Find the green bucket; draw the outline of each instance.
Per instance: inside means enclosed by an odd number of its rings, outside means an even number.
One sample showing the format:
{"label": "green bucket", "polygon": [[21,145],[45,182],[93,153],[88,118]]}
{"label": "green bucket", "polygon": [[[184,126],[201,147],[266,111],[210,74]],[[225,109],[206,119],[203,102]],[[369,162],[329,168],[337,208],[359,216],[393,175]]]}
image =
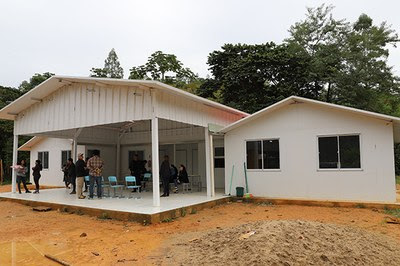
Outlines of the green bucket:
{"label": "green bucket", "polygon": [[239,197],[243,197],[244,195],[244,188],[242,187],[236,187],[236,196]]}

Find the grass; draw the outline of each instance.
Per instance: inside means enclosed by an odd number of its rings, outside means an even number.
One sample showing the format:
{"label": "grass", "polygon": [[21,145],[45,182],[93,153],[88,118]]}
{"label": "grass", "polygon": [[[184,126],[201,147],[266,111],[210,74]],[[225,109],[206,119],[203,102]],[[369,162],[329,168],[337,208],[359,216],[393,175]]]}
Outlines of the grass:
{"label": "grass", "polygon": [[386,207],[384,211],[386,215],[387,214],[393,216],[397,218],[400,218],[400,209],[388,209]]}
{"label": "grass", "polygon": [[396,176],[395,179],[396,180],[396,184],[399,184],[400,186],[400,176]]}

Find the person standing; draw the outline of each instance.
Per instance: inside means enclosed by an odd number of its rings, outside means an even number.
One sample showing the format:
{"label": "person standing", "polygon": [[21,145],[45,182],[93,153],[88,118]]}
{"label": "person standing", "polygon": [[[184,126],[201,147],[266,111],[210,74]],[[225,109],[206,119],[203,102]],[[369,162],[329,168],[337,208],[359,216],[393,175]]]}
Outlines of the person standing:
{"label": "person standing", "polygon": [[36,160],[35,162],[35,166],[31,169],[33,170],[32,174],[34,179],[35,187],[35,191],[32,193],[39,193],[39,180],[41,176],[40,170],[41,172],[42,170],[42,165],[40,160]]}
{"label": "person standing", "polygon": [[82,153],[81,152],[78,156],[78,159],[75,164],[76,172],[76,179],[77,195],[78,199],[84,199],[85,197],[83,194],[83,189],[84,177],[86,174],[86,164],[84,160],[83,159],[84,157]]}
{"label": "person standing", "polygon": [[66,189],[69,189],[69,183],[70,185],[68,174],[68,160],[67,162],[63,164],[62,170],[63,174],[63,181],[65,184]]}
{"label": "person standing", "polygon": [[162,163],[160,167],[160,176],[162,180],[163,186],[163,194],[160,196],[163,197],[168,197],[169,195],[169,182],[171,174],[171,172],[169,160],[169,156],[167,155],[164,156],[164,160]]}
{"label": "person standing", "polygon": [[89,192],[89,199],[93,199],[94,193],[94,184],[96,181],[97,189],[97,195],[100,200],[102,197],[102,174],[103,170],[104,162],[100,157],[100,153],[99,150],[94,150],[93,155],[88,161],[87,166],[89,170],[90,181]]}
{"label": "person standing", "polygon": [[69,181],[72,185],[73,189],[71,193],[69,194],[76,194],[76,168],[72,158],[69,158],[67,163],[68,169],[68,175]]}
{"label": "person standing", "polygon": [[[89,176],[89,169],[87,167],[87,163],[90,158],[88,157],[86,157],[85,160],[85,167],[86,165],[85,170],[85,176]],[[82,192],[88,192],[88,184],[86,180],[84,180],[85,190]]]}
{"label": "person standing", "polygon": [[14,168],[16,172],[16,176],[18,187],[19,194],[22,194],[20,185],[22,181],[26,193],[31,193],[27,187],[26,182],[26,176],[28,169],[26,166],[26,164],[25,160],[21,160],[21,162],[17,165],[12,167]]}

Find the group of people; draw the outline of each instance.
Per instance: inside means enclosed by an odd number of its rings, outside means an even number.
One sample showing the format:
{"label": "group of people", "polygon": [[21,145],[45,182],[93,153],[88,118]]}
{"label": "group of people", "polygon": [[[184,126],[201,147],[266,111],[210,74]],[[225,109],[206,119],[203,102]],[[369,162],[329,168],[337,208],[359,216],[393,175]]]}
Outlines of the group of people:
{"label": "group of people", "polygon": [[179,170],[177,169],[175,165],[169,163],[169,157],[170,156],[166,155],[164,156],[164,160],[162,163],[160,167],[160,177],[162,181],[163,187],[163,193],[160,197],[168,197],[170,193],[170,189],[169,185],[170,183],[174,183],[175,187],[175,189],[174,193],[178,193],[178,184],[181,183],[189,183],[188,175],[186,169],[186,167],[182,164],[180,165]]}
{"label": "group of people", "polygon": [[[83,193],[87,191],[87,185],[85,181],[85,176],[89,176],[89,199],[93,199],[94,195],[94,188],[95,182],[97,187],[97,196],[100,200],[102,197],[102,174],[104,165],[104,161],[100,157],[100,153],[97,149],[93,151],[93,156],[84,160],[84,156],[82,153],[78,154],[78,160],[74,163],[72,158],[68,159],[62,170],[64,173],[64,181],[67,189],[72,184],[72,192],[69,194],[77,194],[78,199],[82,199],[86,198]],[[82,189],[85,184],[85,190]]]}
{"label": "group of people", "polygon": [[[16,179],[19,193],[21,194],[21,182],[23,185],[26,193],[31,193],[27,186],[27,177],[28,169],[26,165],[26,161],[25,160],[21,160],[16,166],[12,166],[16,172]],[[32,169],[32,173],[34,180],[35,185],[35,189],[34,193],[39,193],[39,187],[40,189],[39,180],[41,176],[42,166],[42,165],[40,160],[35,160],[35,165]]]}
{"label": "group of people", "polygon": [[[169,155],[164,156],[164,160],[161,165],[160,170],[160,179],[162,180],[163,188],[163,192],[162,197],[166,197],[169,196],[169,184],[174,182],[175,188],[174,193],[178,193],[178,184],[183,183],[189,183],[188,175],[185,167],[182,163],[179,167],[179,171],[175,165],[169,163]],[[146,172],[150,172],[150,170],[146,169],[146,165],[149,165],[149,161],[143,160],[139,160],[139,157],[136,153],[129,165],[129,170],[130,168],[131,175],[136,177],[136,183],[140,186],[139,190],[141,190],[143,185],[144,187],[146,182],[142,182],[142,178]]]}
{"label": "group of people", "polygon": [[[94,195],[94,188],[95,182],[97,187],[97,196],[100,200],[102,197],[102,177],[104,162],[100,157],[100,152],[94,149],[92,158],[87,158],[84,161],[84,156],[82,153],[78,154],[78,160],[74,163],[72,158],[68,159],[62,170],[64,173],[64,180],[66,188],[70,188],[72,184],[72,192],[69,194],[76,194],[79,199],[84,199],[85,197],[83,193],[87,191],[87,185],[85,181],[85,176],[89,176],[89,199],[93,199]],[[178,184],[183,183],[189,183],[188,175],[185,166],[181,164],[178,169],[174,165],[169,163],[169,156],[166,155],[160,167],[160,176],[163,186],[163,193],[160,197],[168,197],[170,193],[169,184],[174,182],[176,194],[178,191]],[[145,166],[147,161],[140,161],[137,154],[135,154],[129,166],[132,175],[137,178],[136,182],[140,187],[140,191],[142,184],[142,176],[148,171]],[[27,177],[28,169],[25,160],[21,160],[19,164],[13,167],[16,173],[19,194],[21,192],[21,183],[23,184],[26,193],[31,193],[27,186]],[[35,165],[32,169],[32,174],[34,178],[35,186],[35,193],[39,193],[39,180],[41,176],[42,165],[40,160],[36,160]],[[82,189],[85,184],[85,190]]]}

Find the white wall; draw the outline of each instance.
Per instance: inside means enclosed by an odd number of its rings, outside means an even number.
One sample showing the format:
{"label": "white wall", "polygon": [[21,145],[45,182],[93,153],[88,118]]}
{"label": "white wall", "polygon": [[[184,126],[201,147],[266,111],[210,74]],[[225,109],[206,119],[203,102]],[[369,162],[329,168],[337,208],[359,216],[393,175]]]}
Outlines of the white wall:
{"label": "white wall", "polygon": [[[63,179],[63,173],[61,170],[61,151],[66,150],[72,150],[72,140],[65,139],[47,138],[32,147],[30,154],[30,169],[33,167],[35,162],[38,158],[38,152],[49,151],[49,168],[42,171],[41,174],[40,185],[60,186],[64,186]],[[78,145],[77,149],[79,153],[84,151],[84,146]],[[30,180],[33,184],[33,178],[31,175]],[[32,171],[29,172],[32,173]]]}
{"label": "white wall", "polygon": [[[272,171],[248,170],[249,191],[254,195],[275,198],[290,198],[344,200],[381,201],[393,202],[396,200],[393,146],[393,127],[391,123],[324,107],[317,107],[308,103],[290,105],[263,117],[257,119],[229,132],[225,136],[225,187],[228,194],[232,165],[236,168],[231,193],[236,195],[235,188],[241,186],[245,187],[243,165],[246,155],[245,140],[264,138],[279,138],[281,171]],[[361,170],[350,171],[340,170],[318,170],[318,154],[317,135],[344,134],[359,133],[361,141]]]}

